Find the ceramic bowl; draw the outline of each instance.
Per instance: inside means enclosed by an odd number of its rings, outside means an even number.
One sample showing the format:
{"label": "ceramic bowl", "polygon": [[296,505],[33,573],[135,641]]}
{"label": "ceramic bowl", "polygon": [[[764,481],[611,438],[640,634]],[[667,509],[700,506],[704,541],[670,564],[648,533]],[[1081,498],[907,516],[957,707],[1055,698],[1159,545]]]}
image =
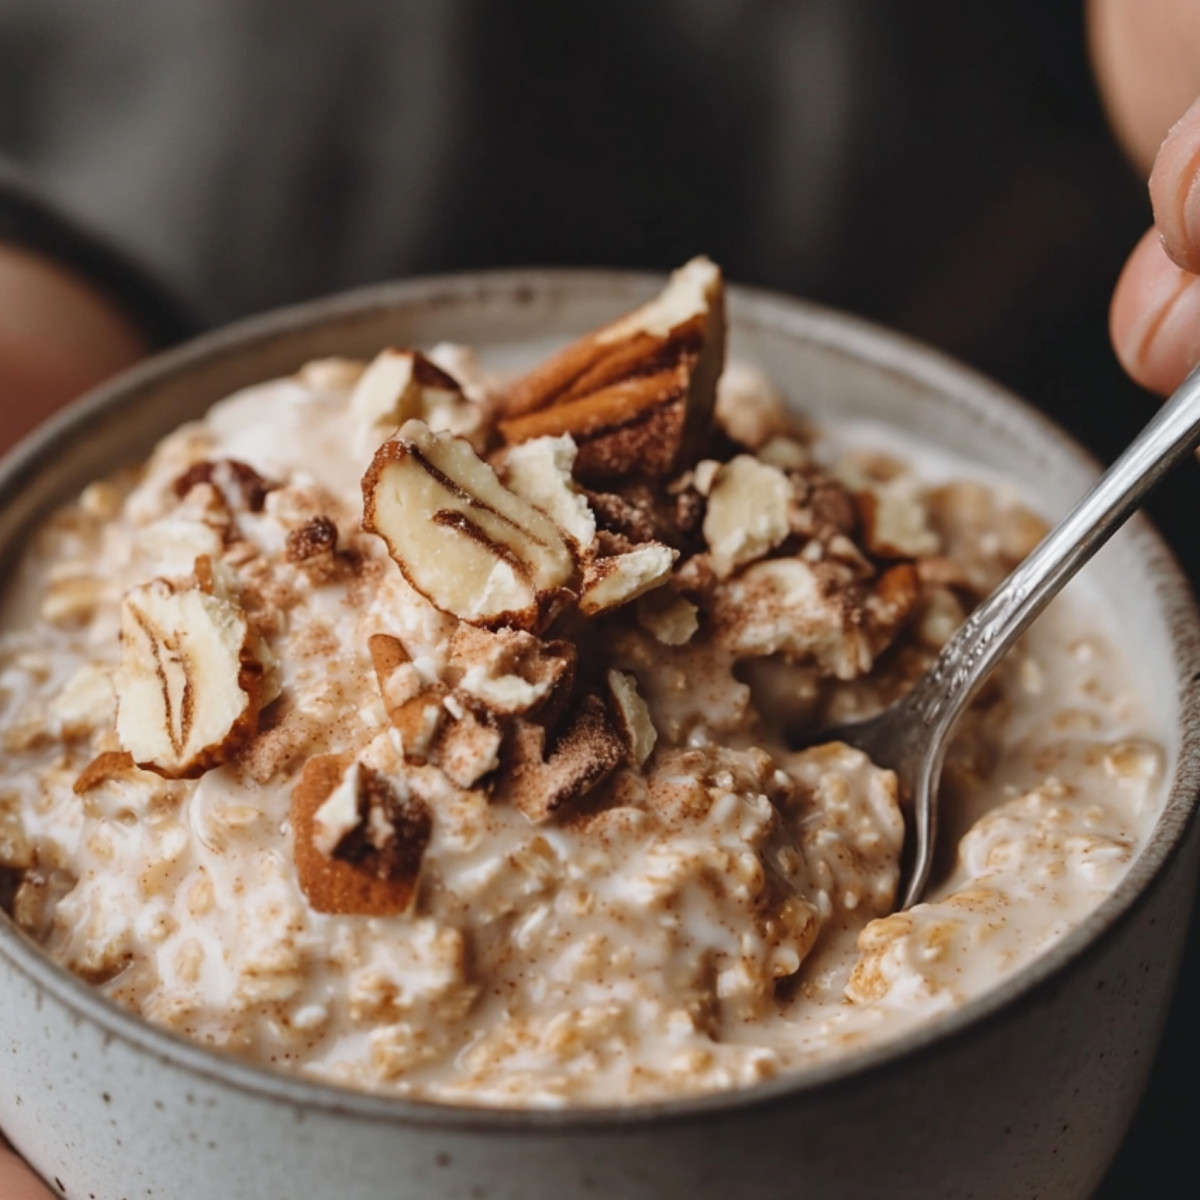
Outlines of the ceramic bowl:
{"label": "ceramic bowl", "polygon": [[[68,1197],[190,1200],[367,1200],[385,1196],[443,1200],[718,1200],[1010,1199],[1027,1196],[1084,1197],[1096,1186],[1124,1131],[1148,1073],[1176,973],[1200,858],[1195,811],[1200,760],[1200,624],[1182,575],[1148,524],[1136,520],[1089,568],[1155,703],[1168,756],[1169,795],[1158,826],[1118,889],[1050,952],[992,991],[938,1022],[876,1047],[736,1093],[616,1110],[508,1111],[463,1109],[370,1097],[279,1075],[202,1050],[131,1016],[49,961],[0,916],[0,1124],[21,1152]],[[11,559],[31,524],[94,477],[141,458],[159,436],[240,386],[291,371],[310,358],[334,354],[369,356],[383,344],[471,343],[493,364],[514,363],[611,318],[654,293],[662,281],[628,273],[517,271],[393,284],[253,319],[161,356],[87,397],[30,439],[0,467],[0,551]],[[1089,458],[1050,424],[994,385],[927,349],[844,316],[776,295],[732,289],[732,355],[757,363],[813,418],[869,418],[1012,477],[1053,517],[1082,492],[1096,470]]]}

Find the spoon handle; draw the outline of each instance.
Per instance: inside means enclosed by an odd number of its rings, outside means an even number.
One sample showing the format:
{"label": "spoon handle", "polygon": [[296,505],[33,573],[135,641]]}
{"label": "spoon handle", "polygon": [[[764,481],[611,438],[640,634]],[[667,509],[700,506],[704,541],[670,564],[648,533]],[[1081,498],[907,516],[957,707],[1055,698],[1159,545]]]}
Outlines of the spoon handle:
{"label": "spoon handle", "polygon": [[1094,486],[1008,577],[973,613],[945,646],[933,668],[909,695],[908,709],[927,727],[953,722],[1003,656],[1066,583],[1086,564],[1138,507],[1145,497],[1173,467],[1200,445],[1200,370],[1198,366]]}

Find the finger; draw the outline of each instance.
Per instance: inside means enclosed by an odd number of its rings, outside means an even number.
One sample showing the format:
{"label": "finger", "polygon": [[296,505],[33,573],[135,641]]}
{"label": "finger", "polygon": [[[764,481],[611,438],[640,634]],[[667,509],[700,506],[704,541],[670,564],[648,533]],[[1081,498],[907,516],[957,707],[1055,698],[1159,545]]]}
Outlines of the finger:
{"label": "finger", "polygon": [[1145,234],[1129,258],[1116,287],[1110,313],[1110,331],[1115,350],[1126,371],[1143,386],[1166,395],[1175,389],[1200,358],[1200,278],[1173,263],[1164,249],[1157,230],[1152,229]]}
{"label": "finger", "polygon": [[22,1163],[0,1143],[0,1196],[5,1200],[49,1200],[51,1194],[27,1166]]}
{"label": "finger", "polygon": [[1165,250],[1174,262],[1194,273],[1200,273],[1200,99],[1197,99],[1169,132],[1158,153],[1150,179],[1150,189],[1156,224],[1162,235]]}
{"label": "finger", "polygon": [[53,262],[0,242],[0,342],[0,451],[62,404],[144,355],[149,350],[144,340],[110,303],[89,285]]}
{"label": "finger", "polygon": [[1140,171],[1147,172],[1167,130],[1200,91],[1200,25],[1196,0],[1088,0],[1089,36],[1091,53],[1099,89],[1115,132]]}

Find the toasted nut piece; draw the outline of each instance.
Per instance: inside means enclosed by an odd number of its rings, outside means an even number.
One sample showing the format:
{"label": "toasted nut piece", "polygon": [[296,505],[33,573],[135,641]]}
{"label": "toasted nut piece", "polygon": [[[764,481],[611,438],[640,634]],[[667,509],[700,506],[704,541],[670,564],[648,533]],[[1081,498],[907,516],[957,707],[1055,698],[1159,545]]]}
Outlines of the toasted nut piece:
{"label": "toasted nut piece", "polygon": [[472,788],[482,777],[498,767],[503,734],[494,718],[471,707],[455,704],[456,697],[450,696],[443,702],[454,718],[445,728],[434,748],[436,764],[451,782],[462,788]]}
{"label": "toasted nut piece", "polygon": [[174,481],[173,489],[179,499],[184,499],[193,488],[202,483],[210,483],[231,509],[257,513],[262,511],[268,494],[280,486],[262,477],[251,465],[238,460],[198,461]]}
{"label": "toasted nut piece", "polygon": [[649,543],[622,554],[596,559],[587,568],[579,603],[580,611],[589,616],[594,616],[629,602],[658,587],[668,580],[674,563],[678,557],[678,551],[657,543]]}
{"label": "toasted nut piece", "polygon": [[794,490],[788,477],[776,468],[760,463],[753,456],[739,455],[721,467],[713,481],[703,526],[704,535],[712,553],[713,566],[719,578],[726,578],[738,568],[763,557],[785,540],[790,531],[789,510]]}
{"label": "toasted nut piece", "polygon": [[775,436],[795,433],[793,423],[778,392],[762,372],[746,364],[734,361],[727,365],[719,381],[714,415],[716,424],[734,441],[756,452]]}
{"label": "toasted nut piece", "polygon": [[574,680],[577,651],[572,643],[565,641],[545,642],[523,631],[507,630],[488,632],[463,624],[456,629],[452,639],[448,680],[456,689],[477,701],[497,715],[517,715],[539,710],[555,696],[569,690]]}
{"label": "toasted nut piece", "polygon": [[702,497],[707,498],[711,493],[717,475],[722,465],[719,461],[712,459],[703,459],[696,464],[693,474],[693,487]]}
{"label": "toasted nut piece", "polygon": [[319,515],[308,520],[301,526],[290,531],[286,538],[286,556],[289,562],[299,564],[318,557],[331,557],[337,549],[338,533],[336,524],[327,516]]}
{"label": "toasted nut piece", "polygon": [[635,765],[642,766],[653,750],[658,734],[652,720],[648,706],[638,690],[637,681],[633,675],[610,669],[607,674],[607,681],[619,729],[623,736],[630,756]]}
{"label": "toasted nut piece", "polygon": [[368,637],[368,645],[382,698],[392,724],[400,734],[403,752],[406,758],[417,763],[426,762],[444,716],[443,701],[447,690],[438,683],[427,681],[416,668],[400,640],[390,635],[375,634]]}
{"label": "toasted nut piece", "polygon": [[375,771],[345,755],[324,755],[309,759],[293,791],[291,809],[295,859],[301,887],[315,911],[380,916],[400,913],[410,909],[416,893],[421,860],[431,835],[432,820],[425,804]]}
{"label": "toasted nut piece", "polygon": [[115,681],[118,738],[137,764],[169,778],[193,778],[226,760],[254,733],[261,703],[263,667],[252,651],[253,641],[245,614],[231,600],[196,589],[181,591],[161,579],[130,590],[123,600],[121,614],[122,657]]}
{"label": "toasted nut piece", "polygon": [[940,549],[940,540],[928,524],[928,514],[916,482],[902,477],[890,483],[863,489],[855,494],[862,530],[862,544],[869,554],[886,559],[916,558],[934,554]]}
{"label": "toasted nut piece", "polygon": [[394,428],[411,419],[427,420],[431,411],[440,404],[462,399],[461,389],[455,379],[419,352],[411,350],[384,349],[367,367],[359,379],[351,396],[349,408],[357,424]]}
{"label": "toasted nut piece", "polygon": [[603,702],[595,696],[586,696],[578,711],[568,723],[548,757],[544,757],[546,735],[543,726],[520,719],[516,721],[511,760],[506,771],[502,771],[498,792],[499,798],[515,805],[533,822],[540,823],[567,811],[607,777],[625,757],[625,744],[609,722]]}
{"label": "toasted nut piece", "polygon": [[554,613],[575,573],[575,560],[553,520],[504,486],[464,439],[432,433],[423,422],[409,421],[379,449],[363,480],[364,528],[381,536],[407,580],[439,609],[484,626],[511,625],[537,629]]}
{"label": "toasted nut piece", "polygon": [[920,581],[917,569],[910,563],[901,563],[885,571],[876,582],[864,606],[867,629],[872,639],[874,652],[877,655],[890,644],[914,610],[920,595]]}
{"label": "toasted nut piece", "polygon": [[80,796],[115,775],[136,769],[131,753],[124,751],[107,751],[101,753],[86,766],[73,785],[73,791]]}
{"label": "toasted nut piece", "polygon": [[638,602],[638,622],[662,644],[672,646],[684,645],[694,636],[699,626],[697,606],[668,588],[660,588],[643,595]]}
{"label": "toasted nut piece", "polygon": [[513,491],[550,516],[581,551],[590,546],[596,535],[596,518],[589,505],[587,498],[574,483],[572,472],[577,455],[577,448],[572,438],[564,436],[536,438],[509,448],[504,456],[502,470],[506,484]]}
{"label": "toasted nut piece", "polygon": [[639,473],[654,478],[666,478],[689,466],[698,455],[710,431],[718,379],[723,369],[726,337],[723,284],[719,268],[706,259],[697,257],[672,274],[663,292],[654,301],[574,343],[510,386],[500,395],[500,431],[509,444],[538,437],[571,434],[580,449],[574,472],[581,480],[596,481]]}

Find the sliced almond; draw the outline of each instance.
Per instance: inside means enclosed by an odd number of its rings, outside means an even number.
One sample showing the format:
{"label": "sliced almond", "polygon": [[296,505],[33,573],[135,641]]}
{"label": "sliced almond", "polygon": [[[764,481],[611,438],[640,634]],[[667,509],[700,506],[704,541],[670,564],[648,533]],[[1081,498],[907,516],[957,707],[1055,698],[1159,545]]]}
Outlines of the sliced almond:
{"label": "sliced almond", "polygon": [[546,732],[541,725],[523,719],[516,722],[511,759],[498,784],[498,798],[516,805],[531,822],[540,823],[567,812],[609,775],[625,758],[626,744],[611,725],[603,703],[595,696],[587,696],[547,756],[545,752]]}
{"label": "sliced almond", "polygon": [[635,765],[641,767],[654,749],[658,735],[647,704],[638,689],[637,680],[633,675],[610,669],[607,674],[607,681],[619,729],[624,738],[630,756]]}
{"label": "sliced almond", "polygon": [[318,912],[383,916],[407,912],[415,899],[421,861],[432,832],[432,819],[424,802],[364,764],[344,755],[321,755],[308,761],[293,791],[291,809],[295,857],[300,884],[312,907]]}
{"label": "sliced almond", "polygon": [[253,639],[244,612],[231,600],[196,589],[178,590],[162,579],[131,590],[121,604],[122,659],[115,679],[118,739],[138,765],[170,778],[193,778],[226,760],[254,733],[261,704],[263,667],[252,651]]}
{"label": "sliced almond", "polygon": [[579,610],[588,616],[595,616],[625,604],[664,584],[670,577],[671,570],[678,556],[678,551],[657,543],[649,543],[622,554],[598,558],[588,565],[579,601]]}
{"label": "sliced almond", "polygon": [[696,258],[674,273],[657,299],[576,342],[506,388],[498,399],[503,417],[498,426],[507,443],[518,443],[537,437],[570,434],[580,448],[575,470],[580,480],[595,481],[636,474],[663,479],[684,469],[697,458],[710,431],[718,380],[724,364],[726,334],[723,285],[720,270],[706,258]]}
{"label": "sliced almond", "polygon": [[711,550],[713,566],[719,578],[726,578],[740,567],[764,557],[785,540],[790,531],[789,512],[793,494],[792,484],[783,472],[748,455],[739,455],[723,465],[713,479],[703,526],[704,536]]}
{"label": "sliced almond", "polygon": [[465,440],[446,434],[433,434],[423,422],[409,421],[379,449],[363,480],[364,528],[381,536],[407,580],[437,607],[472,623],[539,628],[552,616],[575,573],[574,557],[552,519],[504,486]]}

